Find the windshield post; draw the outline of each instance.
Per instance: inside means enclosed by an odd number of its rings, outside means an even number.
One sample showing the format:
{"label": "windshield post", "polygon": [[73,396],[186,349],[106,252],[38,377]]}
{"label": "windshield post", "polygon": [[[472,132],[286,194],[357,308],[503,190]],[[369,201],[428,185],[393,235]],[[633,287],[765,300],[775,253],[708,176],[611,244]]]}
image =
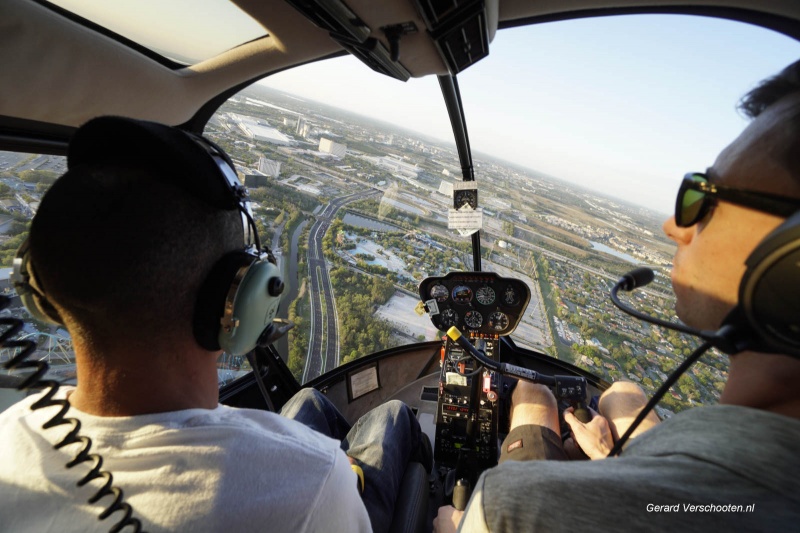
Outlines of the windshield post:
{"label": "windshield post", "polygon": [[[445,102],[452,127],[464,181],[475,181],[474,172],[468,135],[458,84],[455,76],[447,75],[437,76]],[[472,233],[473,271],[481,271],[480,238],[480,231]]]}

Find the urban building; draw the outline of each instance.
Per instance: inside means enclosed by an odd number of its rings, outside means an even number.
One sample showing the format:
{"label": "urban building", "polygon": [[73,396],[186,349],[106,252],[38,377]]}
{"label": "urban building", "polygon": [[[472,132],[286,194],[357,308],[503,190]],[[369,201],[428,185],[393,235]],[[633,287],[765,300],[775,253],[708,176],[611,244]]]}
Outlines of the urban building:
{"label": "urban building", "polygon": [[294,144],[294,140],[285,135],[275,128],[271,127],[265,120],[257,118],[231,114],[237,127],[248,137],[256,141],[265,142],[282,146],[286,146]]}
{"label": "urban building", "polygon": [[339,158],[344,158],[346,154],[347,147],[343,144],[337,143],[329,139],[325,138],[321,138],[319,145],[319,151],[324,153],[328,153],[333,155]]}
{"label": "urban building", "polygon": [[405,177],[416,179],[418,177],[419,169],[416,164],[411,164],[401,160],[399,157],[392,155],[382,157],[374,159],[378,166]]}
{"label": "urban building", "polygon": [[310,132],[310,127],[305,118],[301,116],[297,118],[297,123],[295,133],[302,138],[306,138]]}
{"label": "urban building", "polygon": [[258,170],[262,173],[267,176],[274,177],[279,177],[280,173],[281,166],[281,162],[268,159],[263,156],[261,156],[258,163]]}

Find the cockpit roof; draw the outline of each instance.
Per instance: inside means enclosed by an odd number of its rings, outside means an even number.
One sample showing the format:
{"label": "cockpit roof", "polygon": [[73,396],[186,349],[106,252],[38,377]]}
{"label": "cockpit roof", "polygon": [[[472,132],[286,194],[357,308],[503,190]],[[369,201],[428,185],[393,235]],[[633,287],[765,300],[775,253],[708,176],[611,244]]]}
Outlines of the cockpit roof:
{"label": "cockpit roof", "polygon": [[[81,1],[7,0],[0,5],[0,63],[4,74],[0,87],[0,148],[61,153],[73,128],[98,115],[124,115],[202,130],[209,117],[226,98],[258,79],[307,62],[346,53],[344,47],[285,0],[233,0],[230,11],[238,11],[248,26],[231,41],[217,18],[218,30],[196,25],[195,10],[213,13],[211,4],[228,4],[219,0],[205,3],[193,11],[181,14],[167,22],[173,29],[191,28],[192,39],[180,37],[183,47],[170,50],[112,23],[113,18],[98,18],[76,7]],[[707,0],[687,6],[684,0],[561,0],[557,1],[493,0],[485,2],[489,40],[498,28],[577,17],[656,12],[704,14],[753,22],[800,39],[800,4],[791,0]],[[346,5],[369,30],[369,37],[387,49],[391,47],[381,27],[411,21],[422,31],[400,38],[399,62],[412,78],[449,72],[415,3],[405,0],[395,1],[347,0]],[[140,11],[152,10],[160,2],[135,3]],[[127,15],[113,3],[114,16],[120,18]],[[215,48],[200,49],[199,42],[215,43]],[[154,13],[142,13],[153,20],[162,16]],[[82,13],[88,20],[69,12],[64,8]],[[111,6],[105,2],[92,2],[100,7]],[[316,2],[291,2],[308,6]]]}

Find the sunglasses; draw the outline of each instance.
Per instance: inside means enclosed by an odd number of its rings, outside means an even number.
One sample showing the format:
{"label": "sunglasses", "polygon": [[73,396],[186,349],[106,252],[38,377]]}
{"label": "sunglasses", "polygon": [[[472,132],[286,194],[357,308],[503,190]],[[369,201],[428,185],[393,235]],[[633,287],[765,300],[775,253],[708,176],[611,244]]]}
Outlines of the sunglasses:
{"label": "sunglasses", "polygon": [[800,210],[800,200],[790,199],[773,194],[736,189],[710,183],[706,174],[702,173],[688,173],[684,177],[677,196],[675,211],[675,217],[676,225],[680,227],[690,227],[704,218],[712,207],[720,200],[780,216],[787,217]]}

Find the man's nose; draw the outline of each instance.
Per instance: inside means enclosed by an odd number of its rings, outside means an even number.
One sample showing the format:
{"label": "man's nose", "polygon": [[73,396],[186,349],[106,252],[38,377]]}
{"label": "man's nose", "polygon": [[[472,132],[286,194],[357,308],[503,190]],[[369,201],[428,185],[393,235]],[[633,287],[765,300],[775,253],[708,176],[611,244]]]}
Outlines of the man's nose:
{"label": "man's nose", "polygon": [[670,216],[663,224],[662,229],[664,232],[670,239],[679,244],[687,244],[691,241],[694,229],[691,226],[686,228],[677,226],[674,216]]}

